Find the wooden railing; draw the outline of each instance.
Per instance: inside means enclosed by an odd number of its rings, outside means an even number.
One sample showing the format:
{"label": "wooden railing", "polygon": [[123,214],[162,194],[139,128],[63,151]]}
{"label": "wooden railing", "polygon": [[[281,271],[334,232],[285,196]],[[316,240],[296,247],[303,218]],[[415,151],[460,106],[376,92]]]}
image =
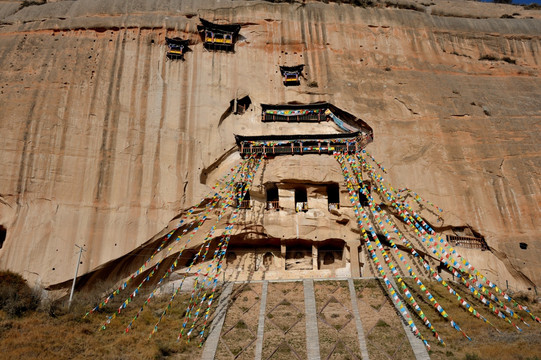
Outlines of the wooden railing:
{"label": "wooden railing", "polygon": [[329,211],[336,210],[340,209],[340,204],[338,203],[329,203],[328,205],[328,209]]}
{"label": "wooden railing", "polygon": [[348,143],[334,143],[331,141],[324,141],[317,143],[310,142],[306,143],[301,142],[277,145],[253,145],[249,143],[240,143],[240,151],[241,155],[252,154],[263,154],[271,156],[279,155],[292,154],[333,154],[334,151],[341,152],[353,153],[361,149],[371,142],[371,137],[367,136],[364,136],[356,141],[352,141]]}
{"label": "wooden railing", "polygon": [[266,208],[268,210],[280,210],[279,200],[278,202],[278,200],[272,201],[267,201]]}
{"label": "wooden railing", "polygon": [[306,202],[296,202],[295,207],[296,212],[304,211],[308,211],[308,203]]}
{"label": "wooden railing", "polygon": [[310,114],[297,115],[285,116],[287,115],[274,114],[262,113],[262,121],[265,122],[271,121],[290,122],[315,122],[328,121],[329,119],[324,113],[324,109],[318,113]]}
{"label": "wooden railing", "polygon": [[471,237],[465,236],[447,235],[447,241],[454,246],[458,246],[466,248],[475,249],[487,250],[488,246],[483,238]]}
{"label": "wooden railing", "polygon": [[242,200],[240,203],[240,204],[239,208],[242,209],[251,209],[251,200]]}

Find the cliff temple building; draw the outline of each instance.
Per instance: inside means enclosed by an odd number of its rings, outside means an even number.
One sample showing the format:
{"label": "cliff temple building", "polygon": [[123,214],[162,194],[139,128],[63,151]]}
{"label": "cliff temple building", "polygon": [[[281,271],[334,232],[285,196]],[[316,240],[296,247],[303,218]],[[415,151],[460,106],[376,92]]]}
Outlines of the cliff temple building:
{"label": "cliff temple building", "polygon": [[[265,277],[266,278],[360,276],[361,272],[359,253],[362,249],[358,232],[351,232],[349,228],[356,225],[344,217],[340,210],[351,208],[339,165],[333,157],[335,151],[352,154],[358,152],[373,140],[373,129],[362,120],[326,102],[307,104],[261,104],[261,122],[266,124],[285,123],[280,135],[235,135],[238,153],[244,158],[256,155],[264,157],[265,168],[255,174],[256,181],[239,205],[242,210],[242,223],[230,242],[227,254],[225,277],[237,279]],[[307,174],[286,173],[291,163],[307,167]],[[300,123],[308,125],[309,133],[287,133],[287,131],[295,131]],[[316,169],[313,162],[320,163],[323,167]]]}

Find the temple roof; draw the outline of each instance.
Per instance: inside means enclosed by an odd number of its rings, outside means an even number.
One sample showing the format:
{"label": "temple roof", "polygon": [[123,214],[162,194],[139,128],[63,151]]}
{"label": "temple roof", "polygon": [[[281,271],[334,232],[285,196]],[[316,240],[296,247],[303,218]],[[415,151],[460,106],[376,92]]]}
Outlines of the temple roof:
{"label": "temple roof", "polygon": [[337,117],[343,122],[349,126],[371,134],[373,133],[373,129],[363,120],[327,102],[315,102],[317,103],[303,104],[294,103],[290,104],[261,104],[262,110],[263,112],[267,110],[284,110],[307,109],[328,109]]}
{"label": "temple roof", "polygon": [[300,73],[302,72],[305,65],[303,64],[299,65],[293,66],[280,66],[280,71],[282,75],[287,72],[292,73],[296,72]]}
{"label": "temple roof", "polygon": [[201,30],[206,29],[217,32],[223,32],[232,33],[236,35],[237,35],[241,28],[241,25],[237,24],[216,24],[200,18],[200,20],[202,24],[197,26],[198,30],[199,31],[203,31]]}
{"label": "temple roof", "polygon": [[317,103],[303,104],[294,103],[288,104],[261,104],[262,110],[264,111],[268,109],[284,110],[303,109],[317,109],[328,108],[330,104],[326,102],[315,102]]}
{"label": "temple roof", "polygon": [[173,44],[181,46],[188,46],[189,42],[189,40],[185,40],[178,37],[172,38],[170,38],[166,37],[165,40],[166,40],[166,44]]}

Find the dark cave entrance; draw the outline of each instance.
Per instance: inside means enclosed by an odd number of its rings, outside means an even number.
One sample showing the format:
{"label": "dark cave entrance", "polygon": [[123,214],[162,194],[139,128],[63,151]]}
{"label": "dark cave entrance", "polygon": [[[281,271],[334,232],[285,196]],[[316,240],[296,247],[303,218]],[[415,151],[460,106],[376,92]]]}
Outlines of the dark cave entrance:
{"label": "dark cave entrance", "polygon": [[272,184],[266,187],[266,199],[267,203],[266,208],[267,210],[276,209],[274,210],[279,210],[279,192],[277,186],[274,184]]}
{"label": "dark cave entrance", "polygon": [[302,187],[297,187],[299,188],[295,188],[295,192],[294,196],[295,200],[295,206],[296,212],[304,211],[305,213],[308,209],[307,198],[307,192],[306,188]]}
{"label": "dark cave entrance", "polygon": [[2,248],[4,243],[7,236],[7,229],[5,227],[1,226],[0,227],[0,249]]}
{"label": "dark cave entrance", "polygon": [[340,202],[339,185],[334,183],[332,184],[327,185],[328,207],[329,211],[333,210],[341,208],[340,207]]}

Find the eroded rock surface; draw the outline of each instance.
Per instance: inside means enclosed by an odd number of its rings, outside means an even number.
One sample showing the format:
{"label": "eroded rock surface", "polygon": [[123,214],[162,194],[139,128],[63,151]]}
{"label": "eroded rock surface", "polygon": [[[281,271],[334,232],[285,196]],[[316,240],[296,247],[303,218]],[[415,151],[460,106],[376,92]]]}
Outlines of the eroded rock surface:
{"label": "eroded rock surface", "polygon": [[[0,109],[0,223],[8,233],[0,252],[0,267],[22,272],[27,278],[49,285],[66,281],[73,275],[78,243],[86,248],[80,270],[84,274],[124,255],[119,264],[142,263],[144,255],[129,253],[174,225],[176,216],[209,192],[209,185],[238,161],[233,134],[330,133],[338,130],[326,122],[315,128],[309,124],[260,123],[260,103],[328,101],[366,121],[374,130],[375,141],[366,148],[389,169],[388,180],[399,187],[409,187],[446,210],[444,226],[468,226],[483,236],[493,252],[468,252],[468,258],[500,282],[507,280],[512,288],[525,289],[541,282],[539,273],[541,246],[541,148],[540,11],[472,2],[431,1],[436,4],[420,11],[381,6],[369,8],[315,2],[280,4],[258,1],[55,1],[19,9],[20,2],[0,3]],[[267,182],[340,182],[339,168],[334,159],[312,156],[269,164],[257,194]],[[196,27],[200,17],[223,23],[243,24],[234,54],[204,51]],[[339,227],[353,239],[354,223],[340,224],[342,217],[325,212],[324,204],[300,231],[303,238],[315,240],[334,238]],[[191,39],[191,45],[184,62],[165,60],[165,36]],[[283,87],[278,65],[306,64],[300,87]],[[295,238],[293,218],[277,212],[273,216],[284,218],[263,231],[273,237]],[[222,116],[238,93],[249,94],[253,104],[244,115]],[[519,14],[515,19],[499,18],[514,8]],[[263,220],[254,218],[252,224],[261,226]],[[473,9],[463,15],[455,9]],[[130,270],[117,267],[118,275]]]}

